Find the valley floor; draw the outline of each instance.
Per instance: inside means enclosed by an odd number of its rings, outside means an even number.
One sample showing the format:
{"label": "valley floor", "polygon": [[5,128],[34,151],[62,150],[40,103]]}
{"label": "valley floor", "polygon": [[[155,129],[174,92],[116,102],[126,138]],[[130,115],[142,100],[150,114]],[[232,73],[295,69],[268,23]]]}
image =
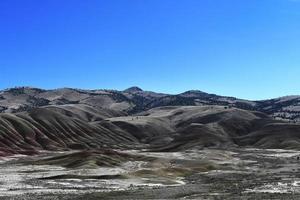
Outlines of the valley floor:
{"label": "valley floor", "polygon": [[208,149],[183,152],[152,152],[130,151],[125,153],[154,158],[150,160],[130,160],[113,167],[92,167],[66,168],[59,165],[48,165],[34,164],[43,159],[72,153],[60,152],[43,152],[37,156],[17,156],[5,158],[0,158],[0,199],[117,199],[289,199],[300,199],[300,151],[264,149],[237,148],[224,150],[216,149]]}

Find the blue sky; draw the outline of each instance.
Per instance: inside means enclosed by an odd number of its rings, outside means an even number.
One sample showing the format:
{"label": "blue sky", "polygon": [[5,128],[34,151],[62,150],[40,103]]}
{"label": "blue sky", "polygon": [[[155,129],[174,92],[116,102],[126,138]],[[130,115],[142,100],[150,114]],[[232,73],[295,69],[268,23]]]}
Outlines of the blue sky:
{"label": "blue sky", "polygon": [[124,89],[130,86],[137,85],[144,89],[170,93],[179,93],[186,90],[195,89],[223,95],[252,99],[263,99],[300,93],[300,1],[292,0],[104,0],[0,0],[0,89],[17,86],[31,86],[45,88],[59,88],[63,87]]}

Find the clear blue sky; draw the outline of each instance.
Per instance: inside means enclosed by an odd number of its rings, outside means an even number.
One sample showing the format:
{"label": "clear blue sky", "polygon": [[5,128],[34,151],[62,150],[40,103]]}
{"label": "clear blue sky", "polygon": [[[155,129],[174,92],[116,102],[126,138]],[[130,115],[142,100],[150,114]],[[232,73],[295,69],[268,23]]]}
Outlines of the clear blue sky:
{"label": "clear blue sky", "polygon": [[208,92],[251,99],[262,99],[293,94],[300,94],[300,0],[25,0],[0,0],[0,89],[17,86],[32,86],[44,88],[74,87],[79,88],[101,88],[124,89],[130,86],[137,85],[144,89],[172,93],[177,93],[192,89],[197,89]]}

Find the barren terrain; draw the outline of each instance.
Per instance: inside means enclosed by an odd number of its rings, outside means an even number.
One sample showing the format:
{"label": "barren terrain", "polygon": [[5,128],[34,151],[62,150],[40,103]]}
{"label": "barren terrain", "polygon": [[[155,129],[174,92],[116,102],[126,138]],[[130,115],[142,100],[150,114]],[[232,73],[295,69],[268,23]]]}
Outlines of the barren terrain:
{"label": "barren terrain", "polygon": [[[105,90],[88,90],[70,89],[44,90],[33,88],[14,88],[0,92],[0,104],[2,108],[0,115],[0,199],[209,199],[275,199],[300,198],[299,164],[300,160],[300,127],[297,116],[298,96],[285,97],[274,100],[257,102],[219,96],[196,91],[190,91],[177,95],[171,95],[148,92],[134,87],[123,91]],[[277,117],[278,110],[286,114]],[[289,114],[293,108],[293,117]]]}
{"label": "barren terrain", "polygon": [[[279,199],[294,198],[300,197],[300,191],[299,162],[300,151],[265,149],[237,149],[228,150],[208,149],[172,153],[131,151],[122,154],[131,156],[114,166],[110,165],[97,166],[93,165],[71,166],[63,166],[65,162],[60,162],[58,158],[66,155],[70,158],[79,152],[44,152],[36,156],[14,156],[1,159],[0,169],[1,173],[0,179],[1,187],[0,199],[122,199],[139,199],[143,198],[158,199],[214,199],[265,198],[269,199],[275,197]],[[53,162],[49,163],[49,157]]]}

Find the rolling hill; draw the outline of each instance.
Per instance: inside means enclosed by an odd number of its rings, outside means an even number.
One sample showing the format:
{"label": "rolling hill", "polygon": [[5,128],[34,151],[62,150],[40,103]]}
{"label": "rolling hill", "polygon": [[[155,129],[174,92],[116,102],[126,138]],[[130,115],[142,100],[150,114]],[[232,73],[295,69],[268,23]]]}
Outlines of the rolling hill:
{"label": "rolling hill", "polygon": [[0,154],[5,155],[17,153],[31,154],[41,150],[95,149],[103,148],[140,149],[150,149],[154,151],[178,151],[197,148],[214,147],[226,148],[244,146],[266,148],[287,148],[300,149],[300,131],[298,102],[300,102],[300,96],[292,96],[263,101],[253,101],[243,100],[231,97],[224,97],[199,91],[189,91],[176,95],[171,95],[145,91],[137,87],[133,87],[123,91],[107,90],[84,90],[67,88],[52,90],[45,90],[34,88],[23,87],[4,90],[0,92]]}
{"label": "rolling hill", "polygon": [[97,108],[110,110],[107,112],[116,112],[123,113],[123,115],[130,114],[134,114],[154,108],[165,106],[190,106],[213,105],[219,105],[233,107],[253,111],[258,111],[263,112],[274,118],[292,122],[300,122],[300,96],[287,96],[269,100],[255,101],[245,100],[232,97],[228,97],[211,94],[196,90],[188,91],[180,94],[174,95],[151,92],[152,91],[144,91],[137,87],[132,87],[123,91],[109,90],[88,90],[65,88],[50,90],[45,90],[37,88],[23,87],[19,87],[0,91],[0,113],[15,113],[23,111],[27,111],[33,108],[52,105],[60,105],[81,104]]}

